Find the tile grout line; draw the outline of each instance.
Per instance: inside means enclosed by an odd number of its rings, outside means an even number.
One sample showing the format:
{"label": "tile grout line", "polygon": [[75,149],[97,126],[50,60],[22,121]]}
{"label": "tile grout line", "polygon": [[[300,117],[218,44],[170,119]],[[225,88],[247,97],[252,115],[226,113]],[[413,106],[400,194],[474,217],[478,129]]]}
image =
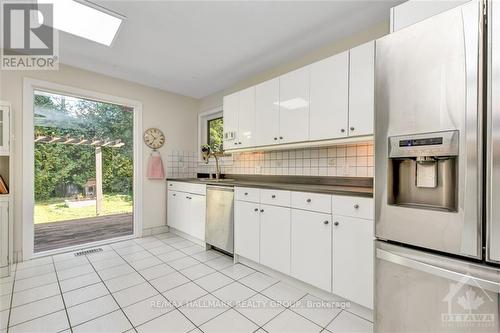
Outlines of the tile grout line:
{"label": "tile grout line", "polygon": [[60,284],[58,275],[57,271],[55,267],[54,259],[52,256],[52,264],[54,265],[54,269],[58,286],[60,292],[60,296],[62,300],[66,317],[68,321],[69,328],[71,333],[73,333],[73,331],[71,323],[67,309],[65,301],[62,290]]}
{"label": "tile grout line", "polygon": [[[173,267],[172,268],[187,278],[190,282],[187,282],[171,289],[170,290],[174,289],[191,282],[193,283],[208,293],[193,300],[183,305],[183,306],[191,302],[195,301],[208,295],[213,296],[224,304],[228,306],[228,309],[213,317],[205,322],[199,326],[195,325],[199,330],[201,326],[210,321],[211,321],[229,311],[232,309],[245,318],[256,325],[258,327],[257,330],[262,327],[257,323],[240,312],[235,308],[238,305],[243,301],[247,300],[251,298],[260,293],[260,292],[250,287],[245,285],[238,281],[239,280],[247,276],[251,275],[259,271],[253,269],[249,267],[250,269],[254,270],[254,273],[249,274],[240,278],[240,279],[235,279],[223,273],[222,270],[234,266],[235,264],[219,269],[214,268],[205,264],[206,263],[199,261],[203,264],[215,270],[216,272],[205,275],[206,276],[213,274],[217,272],[224,275],[232,280],[232,282],[228,284],[218,288],[212,291],[208,291],[189,277],[184,274],[179,270]],[[229,304],[217,297],[213,292],[224,288],[236,282],[237,282],[248,288],[256,293],[256,294],[242,300],[234,305]],[[218,259],[225,256],[222,253],[221,256],[207,260],[207,262]],[[264,289],[265,290],[280,282],[278,281],[273,284],[269,286]],[[198,261],[200,260],[195,258],[188,254],[185,256],[190,257]],[[271,300],[272,299],[262,294],[261,295]],[[271,319],[271,320],[283,312],[283,311],[277,315]],[[148,249],[144,249],[149,252],[154,256]],[[181,248],[177,250],[182,252]],[[172,261],[183,259],[181,258]],[[241,264],[246,267],[248,266]],[[139,243],[138,245],[142,247]],[[177,236],[181,238],[183,237]],[[188,268],[193,266],[189,266]],[[183,312],[179,310],[181,313]]]}
{"label": "tile grout line", "polygon": [[[128,262],[127,262],[134,271],[140,275],[153,289],[157,291],[160,296],[164,298],[167,302],[171,304],[173,308],[173,310],[156,317],[145,322],[140,324],[139,326],[141,326],[169,313],[173,311],[177,311],[196,327],[194,328],[200,328],[189,318],[181,311],[179,309],[175,304],[171,303],[169,299],[153,285],[152,285],[150,281],[143,276],[139,271]],[[158,258],[148,250],[143,247],[138,243],[136,243],[136,244],[155,257],[179,273],[181,273],[174,268],[175,267],[172,267]],[[122,259],[126,261],[119,253],[117,253]],[[187,279],[191,281],[187,275],[186,277]],[[184,285],[190,282],[186,282],[186,283],[180,285]],[[136,302],[137,303],[141,301],[143,300]],[[135,326],[133,326],[134,328],[135,330]],[[170,274],[165,275],[166,276]]]}
{"label": "tile grout line", "polygon": [[[97,275],[106,289],[117,305],[119,309],[128,321],[135,332],[135,326],[134,326],[130,319],[117,301],[116,299],[107,286],[99,273],[95,268],[91,261],[90,260],[86,254],[85,257],[90,265],[91,265]],[[107,315],[116,311],[117,310],[114,310],[104,315]],[[96,319],[101,317],[98,317],[88,321],[96,320],[94,319]],[[82,323],[78,325],[82,325],[84,323]],[[114,251],[113,248],[112,251]]]}
{"label": "tile grout line", "polygon": [[11,317],[13,300],[14,296],[14,290],[16,281],[17,269],[18,267],[16,263],[16,267],[14,273],[12,284],[11,296],[9,308],[9,313],[7,321],[6,330],[7,333],[10,331],[10,321]]}

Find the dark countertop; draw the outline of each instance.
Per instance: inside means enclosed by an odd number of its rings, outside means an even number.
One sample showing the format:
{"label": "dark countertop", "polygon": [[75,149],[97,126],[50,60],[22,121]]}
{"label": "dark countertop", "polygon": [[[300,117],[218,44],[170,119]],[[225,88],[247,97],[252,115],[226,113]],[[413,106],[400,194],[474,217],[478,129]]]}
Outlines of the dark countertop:
{"label": "dark countertop", "polygon": [[210,185],[227,186],[235,186],[282,190],[317,193],[366,197],[373,198],[373,179],[366,177],[318,177],[284,176],[266,176],[232,175],[225,175],[225,178],[233,180],[223,180],[219,182],[203,178],[168,178],[167,181],[177,181]]}

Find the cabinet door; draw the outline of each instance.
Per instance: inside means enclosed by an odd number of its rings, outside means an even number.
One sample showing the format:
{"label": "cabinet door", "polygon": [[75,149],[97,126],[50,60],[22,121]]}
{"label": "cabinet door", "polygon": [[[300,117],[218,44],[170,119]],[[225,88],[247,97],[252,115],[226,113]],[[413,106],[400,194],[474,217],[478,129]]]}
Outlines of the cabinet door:
{"label": "cabinet door", "polygon": [[223,145],[225,150],[232,149],[236,148],[237,142],[236,138],[238,127],[239,103],[239,92],[224,96],[223,101],[223,116],[224,138]]}
{"label": "cabinet door", "polygon": [[206,196],[202,195],[189,194],[189,206],[190,220],[188,221],[190,229],[190,235],[201,240],[205,241],[205,234],[206,212]]}
{"label": "cabinet door", "polygon": [[257,85],[255,89],[256,99],[256,134],[255,139],[258,146],[272,145],[278,143],[279,137],[279,109],[280,111],[279,102],[279,78],[275,78]]}
{"label": "cabinet door", "polygon": [[309,77],[310,67],[307,66],[286,74],[280,77],[280,132],[279,143],[287,143],[305,141],[309,140]]}
{"label": "cabinet door", "polygon": [[9,108],[5,106],[0,106],[0,154],[4,154],[4,155],[9,153],[9,149],[10,123],[10,117]]}
{"label": "cabinet door", "polygon": [[374,58],[375,42],[371,41],[350,50],[350,59],[349,112],[349,136],[369,135],[373,135],[374,107]]}
{"label": "cabinet door", "polygon": [[369,308],[373,308],[373,245],[373,220],[368,220],[334,215],[333,240],[333,293]]}
{"label": "cabinet door", "polygon": [[290,275],[290,217],[291,209],[289,208],[265,205],[261,205],[260,214],[261,223],[260,224],[261,229],[260,240],[260,263],[271,268],[286,274]]}
{"label": "cabinet door", "polygon": [[167,199],[167,225],[176,229],[178,229],[180,222],[180,211],[182,203],[182,197],[180,193],[176,191],[170,191],[169,189]]}
{"label": "cabinet door", "polygon": [[251,147],[255,146],[255,87],[251,87],[246,89],[239,92],[239,105],[238,122],[237,139],[238,143],[237,148],[244,148]]}
{"label": "cabinet door", "polygon": [[9,231],[9,221],[8,206],[8,202],[0,202],[0,267],[8,266],[9,239],[8,235]]}
{"label": "cabinet door", "polygon": [[320,140],[338,138],[347,136],[348,132],[349,68],[349,52],[347,51],[318,62],[311,65],[310,113],[310,121],[309,140]]}
{"label": "cabinet door", "polygon": [[258,263],[259,261],[260,228],[260,219],[259,204],[249,202],[237,201],[235,202],[234,237],[234,243],[235,253]]}
{"label": "cabinet door", "polygon": [[332,238],[332,231],[331,227],[332,223],[330,214],[326,214],[293,209],[291,215],[291,275],[296,278],[324,290],[331,292]]}

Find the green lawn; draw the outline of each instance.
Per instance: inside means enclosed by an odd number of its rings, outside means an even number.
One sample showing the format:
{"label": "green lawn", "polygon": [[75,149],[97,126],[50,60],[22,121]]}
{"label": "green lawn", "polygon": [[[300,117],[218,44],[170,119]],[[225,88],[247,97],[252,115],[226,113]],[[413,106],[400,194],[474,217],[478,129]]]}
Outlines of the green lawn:
{"label": "green lawn", "polygon": [[[35,224],[69,220],[96,216],[95,205],[81,208],[70,208],[66,207],[64,202],[65,198],[54,198],[44,201],[39,201],[35,203]],[[127,213],[131,213],[133,209],[132,197],[128,195],[104,195],[103,209],[100,216]]]}

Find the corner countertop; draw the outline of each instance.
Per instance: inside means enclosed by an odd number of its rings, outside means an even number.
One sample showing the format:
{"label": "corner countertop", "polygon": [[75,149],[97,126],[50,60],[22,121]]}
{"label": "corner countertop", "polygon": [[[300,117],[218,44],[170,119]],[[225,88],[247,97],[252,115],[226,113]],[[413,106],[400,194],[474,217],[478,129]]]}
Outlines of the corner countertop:
{"label": "corner countertop", "polygon": [[366,177],[318,177],[296,176],[271,176],[237,175],[225,175],[225,178],[232,180],[221,181],[211,180],[204,178],[167,178],[167,181],[176,181],[212,185],[236,187],[234,186],[261,188],[315,193],[366,197],[373,198],[373,179]]}

